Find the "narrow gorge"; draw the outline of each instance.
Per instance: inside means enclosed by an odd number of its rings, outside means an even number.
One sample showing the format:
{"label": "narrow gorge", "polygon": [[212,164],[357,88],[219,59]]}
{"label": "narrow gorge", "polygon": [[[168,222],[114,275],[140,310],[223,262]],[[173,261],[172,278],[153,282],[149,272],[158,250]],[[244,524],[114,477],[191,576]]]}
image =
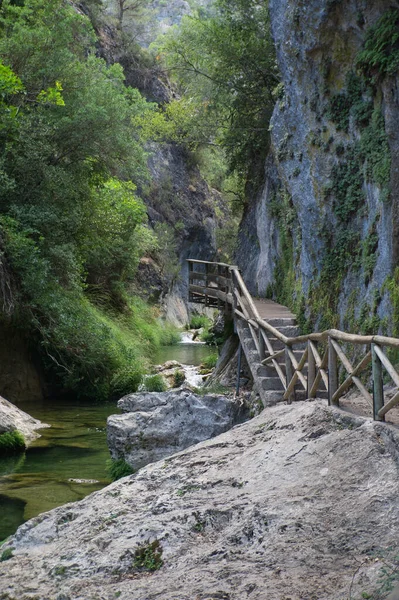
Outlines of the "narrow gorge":
{"label": "narrow gorge", "polygon": [[399,0],[112,0],[3,0],[0,6],[0,552],[0,600],[397,600],[399,596],[399,211]]}

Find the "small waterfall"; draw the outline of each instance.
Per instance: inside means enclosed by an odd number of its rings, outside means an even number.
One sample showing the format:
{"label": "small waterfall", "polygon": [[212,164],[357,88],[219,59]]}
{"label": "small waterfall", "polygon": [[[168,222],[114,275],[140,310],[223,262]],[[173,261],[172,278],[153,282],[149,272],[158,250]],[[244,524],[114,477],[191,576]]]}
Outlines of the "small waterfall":
{"label": "small waterfall", "polygon": [[182,367],[186,377],[185,383],[186,383],[195,387],[201,387],[204,383],[202,375],[200,375],[199,371],[199,367],[191,365],[184,365],[183,363]]}
{"label": "small waterfall", "polygon": [[198,339],[193,339],[194,333],[195,332],[189,331],[185,331],[181,333],[181,339],[180,343],[183,344],[198,344],[203,345],[206,343],[204,342],[203,342]]}

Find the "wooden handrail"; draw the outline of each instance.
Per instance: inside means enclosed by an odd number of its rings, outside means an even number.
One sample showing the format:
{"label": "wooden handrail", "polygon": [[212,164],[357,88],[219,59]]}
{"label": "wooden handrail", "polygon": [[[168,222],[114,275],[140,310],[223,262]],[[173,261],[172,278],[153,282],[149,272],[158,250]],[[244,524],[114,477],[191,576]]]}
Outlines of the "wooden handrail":
{"label": "wooden handrail", "polygon": [[217,262],[212,262],[199,260],[193,259],[187,259],[187,263],[202,264],[226,267],[225,268],[229,269],[235,269],[239,270],[237,266],[233,266],[225,263]]}
{"label": "wooden handrail", "polygon": [[[284,387],[284,399],[291,400],[298,380],[307,391],[310,398],[315,396],[322,381],[329,394],[329,403],[339,406],[339,399],[353,383],[357,387],[367,402],[373,404],[373,414],[375,419],[384,419],[385,414],[399,403],[399,392],[384,406],[382,368],[389,375],[395,386],[399,390],[399,375],[381,348],[399,348],[399,338],[379,335],[361,335],[348,333],[337,329],[332,329],[288,338],[266,320],[262,319],[237,266],[193,259],[188,259],[190,270],[189,288],[194,300],[205,301],[205,305],[220,307],[221,301],[226,306],[232,306],[233,316],[247,323],[252,339],[259,354],[261,364],[273,367]],[[357,366],[353,366],[338,342],[369,347]],[[358,376],[373,362],[373,398]],[[298,363],[292,350],[293,346],[307,343],[307,347]],[[276,351],[268,335],[272,336],[284,344],[284,349]],[[284,354],[286,358],[286,375],[276,360]],[[323,358],[318,354],[317,346],[320,342],[326,349]],[[205,265],[205,273],[194,271],[194,265]],[[196,278],[205,280],[204,286],[190,283]],[[344,376],[343,382],[339,386],[338,377],[338,368]],[[303,370],[307,364],[310,371],[310,380]],[[215,285],[215,287],[209,287],[207,276]],[[218,270],[218,274],[210,273],[210,267]],[[219,290],[220,285],[224,290]]]}
{"label": "wooden handrail", "polygon": [[254,318],[257,322],[261,320],[256,307],[248,290],[237,267],[230,267],[230,271],[234,272],[235,277],[241,289],[244,296],[248,303],[253,314]]}

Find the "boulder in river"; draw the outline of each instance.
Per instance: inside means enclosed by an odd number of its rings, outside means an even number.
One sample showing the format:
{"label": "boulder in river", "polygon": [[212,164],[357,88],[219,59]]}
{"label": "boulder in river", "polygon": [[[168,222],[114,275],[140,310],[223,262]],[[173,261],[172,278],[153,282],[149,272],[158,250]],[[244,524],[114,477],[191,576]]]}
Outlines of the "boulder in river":
{"label": "boulder in river", "polygon": [[0,435],[4,433],[15,431],[19,431],[24,437],[26,443],[28,444],[40,436],[37,432],[38,429],[49,427],[49,425],[43,423],[21,410],[7,400],[0,396]]}
{"label": "boulder in river", "polygon": [[118,402],[118,406],[125,414],[109,416],[107,426],[107,437],[112,459],[124,459],[132,468],[136,469],[180,451],[199,442],[216,436],[230,429],[236,424],[244,421],[247,417],[246,411],[241,401],[233,399],[232,397],[213,394],[201,396],[186,388],[161,393],[153,392],[146,392],[127,395]]}

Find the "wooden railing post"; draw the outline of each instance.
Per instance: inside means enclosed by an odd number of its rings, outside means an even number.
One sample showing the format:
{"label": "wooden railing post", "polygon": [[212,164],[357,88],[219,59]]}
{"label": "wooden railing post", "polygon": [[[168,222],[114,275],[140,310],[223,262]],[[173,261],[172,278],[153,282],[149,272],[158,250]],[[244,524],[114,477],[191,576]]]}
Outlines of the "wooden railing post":
{"label": "wooden railing post", "polygon": [[[205,287],[208,288],[208,263],[205,263]],[[208,296],[206,290],[205,293],[205,307],[208,306]]]}
{"label": "wooden railing post", "polygon": [[237,299],[234,293],[235,283],[235,275],[233,270],[230,270],[231,286],[231,291],[233,298],[233,313],[234,333],[238,334],[237,333],[237,316],[235,310],[236,312],[237,306]]}
{"label": "wooden railing post", "polygon": [[339,400],[333,401],[333,397],[338,388],[338,375],[337,358],[337,354],[335,349],[332,343],[332,338],[328,336],[328,401],[329,405],[339,406]]}
{"label": "wooden railing post", "polygon": [[317,392],[313,392],[313,396],[311,392],[315,379],[316,375],[316,364],[310,341],[308,341],[308,365],[307,388],[307,394],[308,398],[315,397]]}
{"label": "wooden railing post", "polygon": [[[285,355],[286,377],[286,384],[288,389],[289,384],[291,381],[294,374],[293,368],[290,356],[289,355],[289,348],[287,345],[285,348]],[[289,404],[291,404],[293,400],[294,402],[295,400],[295,389],[294,389],[287,399]]]}
{"label": "wooden railing post", "polygon": [[194,265],[189,259],[188,263],[189,269],[189,302],[192,301],[193,297],[193,295],[191,291],[190,292],[190,287],[192,283],[191,278],[191,274],[193,273],[194,269]]}
{"label": "wooden railing post", "polygon": [[237,364],[237,369],[236,390],[236,396],[238,396],[240,392],[240,380],[241,372],[242,352],[242,345],[240,340],[239,343],[238,349]]}
{"label": "wooden railing post", "polygon": [[382,363],[375,349],[376,345],[371,343],[372,359],[372,365],[373,387],[373,416],[374,420],[381,421],[385,421],[385,416],[381,417],[378,414],[379,410],[384,406],[383,379],[382,367]]}
{"label": "wooden railing post", "polygon": [[262,330],[259,326],[258,334],[259,352],[261,362],[266,356],[266,347],[264,338],[262,334]]}

